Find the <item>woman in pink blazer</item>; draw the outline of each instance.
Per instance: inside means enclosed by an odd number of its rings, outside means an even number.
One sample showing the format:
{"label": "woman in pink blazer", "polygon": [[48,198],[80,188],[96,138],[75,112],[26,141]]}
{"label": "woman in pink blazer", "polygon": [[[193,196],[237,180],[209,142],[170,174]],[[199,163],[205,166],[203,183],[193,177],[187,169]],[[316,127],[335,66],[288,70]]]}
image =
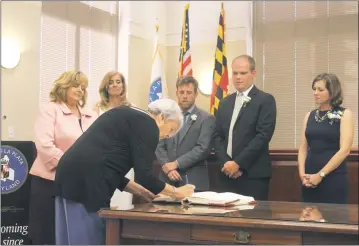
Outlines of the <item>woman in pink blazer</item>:
{"label": "woman in pink blazer", "polygon": [[88,81],[87,76],[81,72],[71,71],[64,72],[55,82],[54,86],[50,93],[50,98],[51,102],[40,109],[40,114],[35,124],[35,142],[37,150],[37,156],[29,173],[32,175],[31,184],[29,231],[29,235],[33,244],[39,244],[55,245],[55,214],[54,191],[54,179],[57,165],[59,160],[64,153],[91,124],[97,117],[90,111],[86,111],[84,108],[86,102]]}

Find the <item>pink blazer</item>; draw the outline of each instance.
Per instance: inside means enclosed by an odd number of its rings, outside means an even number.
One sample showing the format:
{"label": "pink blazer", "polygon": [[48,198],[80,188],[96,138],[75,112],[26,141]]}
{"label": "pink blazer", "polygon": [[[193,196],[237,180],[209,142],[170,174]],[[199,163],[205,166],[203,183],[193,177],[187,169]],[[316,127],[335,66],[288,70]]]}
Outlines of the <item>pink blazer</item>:
{"label": "pink blazer", "polygon": [[77,139],[83,132],[87,130],[97,117],[95,115],[92,111],[86,111],[80,108],[82,129],[80,126],[78,118],[72,113],[65,103],[50,103],[42,107],[41,107],[39,116],[35,124],[35,142],[37,150],[37,157],[35,160],[29,173],[49,180],[54,180],[56,168],[59,160],[63,154]]}

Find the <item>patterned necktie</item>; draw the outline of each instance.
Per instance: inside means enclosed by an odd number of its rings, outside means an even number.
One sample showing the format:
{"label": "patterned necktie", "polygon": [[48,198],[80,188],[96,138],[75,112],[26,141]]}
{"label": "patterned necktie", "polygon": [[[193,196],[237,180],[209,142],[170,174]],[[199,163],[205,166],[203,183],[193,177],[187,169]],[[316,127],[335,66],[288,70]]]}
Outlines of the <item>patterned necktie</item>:
{"label": "patterned necktie", "polygon": [[239,92],[237,92],[237,97],[236,95],[235,103],[232,115],[229,132],[228,137],[227,153],[232,159],[232,142],[233,128],[237,119],[239,113],[243,103],[243,93]]}
{"label": "patterned necktie", "polygon": [[183,125],[179,132],[178,131],[177,138],[177,143],[179,144],[180,137],[181,137],[184,132],[183,132],[185,128],[186,123],[188,122],[187,117],[190,113],[188,112],[182,112],[183,114]]}
{"label": "patterned necktie", "polygon": [[183,112],[183,125],[185,125],[187,121],[187,116],[191,113],[187,112]]}

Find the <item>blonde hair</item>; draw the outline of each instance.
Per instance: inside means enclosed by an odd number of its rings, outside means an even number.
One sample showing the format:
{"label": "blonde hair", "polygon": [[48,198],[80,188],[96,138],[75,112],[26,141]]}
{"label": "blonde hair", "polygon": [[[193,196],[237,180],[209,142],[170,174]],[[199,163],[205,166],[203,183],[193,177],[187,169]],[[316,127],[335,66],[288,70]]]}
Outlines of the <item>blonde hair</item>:
{"label": "blonde hair", "polygon": [[86,75],[80,71],[67,71],[63,73],[59,77],[56,81],[55,79],[54,85],[50,93],[50,101],[53,102],[66,102],[67,100],[66,94],[67,90],[71,87],[76,87],[80,85],[78,84],[83,84],[85,85],[84,94],[83,98],[78,103],[80,107],[84,107],[86,103],[87,97],[87,93],[86,89],[88,85],[88,79]]}
{"label": "blonde hair", "polygon": [[108,88],[110,81],[110,80],[113,76],[118,74],[120,77],[122,83],[123,89],[122,93],[120,96],[122,100],[123,98],[121,105],[131,106],[131,103],[127,100],[126,96],[127,88],[125,78],[120,72],[112,71],[107,73],[106,74],[101,83],[99,88],[99,92],[101,100],[97,105],[99,107],[103,109],[103,110],[107,110],[108,108],[109,99]]}

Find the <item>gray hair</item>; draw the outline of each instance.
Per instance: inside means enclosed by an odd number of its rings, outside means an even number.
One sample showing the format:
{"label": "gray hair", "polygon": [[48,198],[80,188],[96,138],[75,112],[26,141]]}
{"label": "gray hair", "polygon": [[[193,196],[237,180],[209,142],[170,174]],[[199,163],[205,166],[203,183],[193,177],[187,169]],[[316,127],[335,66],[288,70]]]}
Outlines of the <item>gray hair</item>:
{"label": "gray hair", "polygon": [[157,115],[162,114],[164,118],[164,120],[171,120],[178,121],[180,126],[179,129],[181,129],[183,125],[183,116],[182,111],[176,101],[175,101],[171,99],[163,98],[164,99],[159,99],[152,102],[148,105],[148,111],[152,114]]}

